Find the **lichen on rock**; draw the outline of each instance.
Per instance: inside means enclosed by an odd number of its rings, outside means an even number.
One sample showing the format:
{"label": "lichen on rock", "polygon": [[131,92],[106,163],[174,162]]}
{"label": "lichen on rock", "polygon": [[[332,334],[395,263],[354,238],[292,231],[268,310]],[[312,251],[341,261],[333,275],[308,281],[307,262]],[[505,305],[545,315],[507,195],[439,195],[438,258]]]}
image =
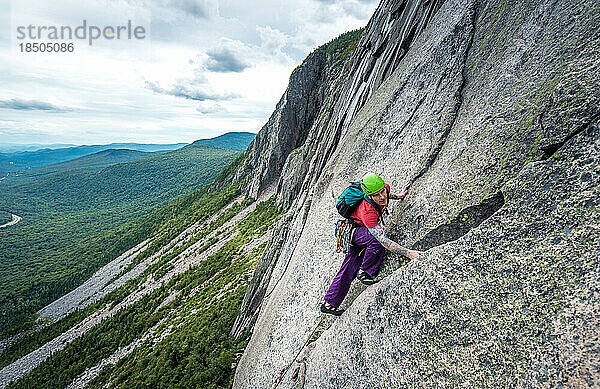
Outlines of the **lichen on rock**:
{"label": "lichen on rock", "polygon": [[[447,0],[443,2],[391,1],[381,2],[356,49],[347,61],[348,72],[333,80],[301,147],[286,158],[278,178],[278,203],[288,208],[289,229],[282,228],[273,238],[286,252],[260,259],[275,270],[255,274],[256,287],[245,296],[253,305],[244,307],[239,317],[252,316],[253,334],[236,371],[234,387],[268,387],[299,350],[319,316],[318,306],[342,259],[334,253],[334,239],[329,231],[337,218],[333,201],[349,182],[375,170],[395,189],[412,184],[406,201],[392,205],[386,227],[390,236],[403,245],[429,249],[424,257],[411,263],[389,254],[380,273],[381,282],[371,287],[353,286],[342,307],[348,309],[315,343],[314,349],[305,359],[305,387],[520,386],[580,386],[600,379],[593,367],[598,361],[598,249],[598,117],[600,102],[600,33],[600,4],[576,0],[566,2],[473,0]],[[387,52],[388,47],[405,48],[401,56]],[[415,26],[419,32],[404,40]]]}

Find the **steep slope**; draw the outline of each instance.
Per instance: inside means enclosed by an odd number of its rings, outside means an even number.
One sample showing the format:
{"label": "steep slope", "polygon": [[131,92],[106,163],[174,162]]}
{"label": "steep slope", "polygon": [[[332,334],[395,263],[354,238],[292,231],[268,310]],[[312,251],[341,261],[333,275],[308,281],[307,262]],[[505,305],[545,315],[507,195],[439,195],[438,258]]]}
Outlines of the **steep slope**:
{"label": "steep slope", "polygon": [[[0,317],[0,333],[4,334],[30,322],[33,314],[40,308],[73,289],[129,246],[121,246],[138,243],[153,233],[145,218],[148,213],[185,194],[210,183],[220,171],[239,155],[238,151],[207,146],[188,146],[178,150],[139,158],[133,161],[115,164],[99,169],[94,160],[103,163],[114,159],[104,153],[96,158],[89,156],[79,160],[33,169],[18,177],[9,177],[0,184],[0,208],[24,218],[16,225],[0,230],[0,246],[7,249],[0,250],[0,282],[4,286],[0,292],[0,304],[3,313]],[[134,228],[142,230],[134,234],[128,234]],[[129,235],[125,242],[120,238]]]}
{"label": "steep slope", "polygon": [[[236,372],[234,387],[269,387],[300,349],[319,318],[318,306],[340,263],[329,228],[337,218],[333,201],[349,181],[376,170],[395,188],[411,183],[411,192],[405,203],[393,204],[386,229],[401,244],[429,250],[422,259],[401,267],[405,260],[389,254],[380,275],[383,281],[370,289],[355,285],[343,305],[348,310],[308,349],[300,366],[306,387],[385,387],[464,384],[537,386],[593,382],[599,378],[592,367],[597,358],[598,299],[597,284],[599,240],[597,230],[598,167],[599,63],[599,4],[582,1],[542,2],[447,0],[442,4],[420,2],[382,1],[349,63],[369,69],[360,53],[378,41],[401,48],[398,31],[412,30],[414,10],[433,7],[417,25],[427,24],[401,59],[383,61],[378,69],[392,66],[362,105],[356,95],[370,83],[362,72],[351,72],[345,80],[341,99],[331,102],[335,107],[347,107],[350,101],[357,101],[357,110],[334,110],[330,121],[315,122],[301,148],[287,157],[281,175],[269,178],[278,184],[278,203],[291,207],[275,230],[273,244],[260,260],[234,330],[255,329]],[[263,143],[263,160],[282,157]],[[397,9],[406,25],[390,23]],[[298,385],[287,376],[281,386]],[[266,177],[264,167],[254,176]],[[322,109],[317,118],[325,117],[329,112]]]}
{"label": "steep slope", "polygon": [[240,151],[246,150],[248,146],[252,141],[256,134],[247,132],[229,132],[214,138],[197,140],[191,144],[194,145],[202,145],[219,147],[223,148],[227,148]]}

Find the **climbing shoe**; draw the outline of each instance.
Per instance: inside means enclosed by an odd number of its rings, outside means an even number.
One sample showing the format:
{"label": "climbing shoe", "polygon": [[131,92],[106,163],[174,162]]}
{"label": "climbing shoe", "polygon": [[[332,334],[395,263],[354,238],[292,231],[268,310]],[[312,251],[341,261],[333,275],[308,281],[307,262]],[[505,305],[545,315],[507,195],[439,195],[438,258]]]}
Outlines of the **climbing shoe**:
{"label": "climbing shoe", "polygon": [[360,271],[357,277],[359,281],[363,283],[365,285],[372,285],[379,281],[374,280],[370,275],[363,271]]}
{"label": "climbing shoe", "polygon": [[327,308],[326,304],[322,303],[320,307],[320,311],[323,313],[330,314],[337,316],[340,316],[344,311],[345,310],[334,307],[330,305]]}

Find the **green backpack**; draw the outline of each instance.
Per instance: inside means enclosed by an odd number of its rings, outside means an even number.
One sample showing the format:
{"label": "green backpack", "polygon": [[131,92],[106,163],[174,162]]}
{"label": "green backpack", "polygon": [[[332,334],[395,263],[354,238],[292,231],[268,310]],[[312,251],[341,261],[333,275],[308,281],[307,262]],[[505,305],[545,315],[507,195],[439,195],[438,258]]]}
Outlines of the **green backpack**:
{"label": "green backpack", "polygon": [[350,217],[354,211],[358,206],[363,199],[367,200],[371,205],[373,205],[378,212],[381,213],[381,207],[372,200],[366,195],[361,187],[361,182],[352,182],[343,192],[337,199],[336,207],[340,215],[347,219],[350,219]]}

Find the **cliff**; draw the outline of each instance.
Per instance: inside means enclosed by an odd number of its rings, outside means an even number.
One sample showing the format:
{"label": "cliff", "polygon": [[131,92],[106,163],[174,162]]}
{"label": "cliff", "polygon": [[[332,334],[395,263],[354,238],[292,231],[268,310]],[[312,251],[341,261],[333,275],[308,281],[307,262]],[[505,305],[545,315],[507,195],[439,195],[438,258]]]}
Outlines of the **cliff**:
{"label": "cliff", "polygon": [[[179,199],[158,211],[165,221],[150,239],[138,241],[74,290],[41,310],[37,328],[0,341],[0,387],[189,387],[286,388],[503,387],[573,387],[598,386],[599,342],[600,153],[600,3],[581,0],[383,0],[364,30],[351,31],[315,50],[291,75],[289,85],[273,113],[244,154],[219,175],[213,184]],[[334,223],[339,218],[333,203],[348,183],[370,172],[378,172],[395,191],[410,184],[410,193],[403,202],[392,202],[385,226],[388,235],[402,245],[426,252],[415,262],[388,253],[373,287],[354,282],[341,308],[347,309],[341,317],[322,316],[318,306],[344,258],[335,252]]]}
{"label": "cliff", "polygon": [[381,387],[466,385],[471,386],[576,386],[597,382],[598,343],[598,186],[599,45],[600,8],[597,2],[496,1],[492,0],[382,1],[340,75],[308,71],[326,83],[327,94],[300,126],[291,125],[276,138],[267,134],[288,120],[280,108],[290,101],[285,94],[277,111],[249,149],[262,160],[247,159],[240,169],[254,170],[249,193],[255,196],[266,183],[277,183],[277,203],[288,208],[258,264],[233,332],[254,328],[252,336],[236,371],[234,387],[269,387],[301,348],[320,317],[318,307],[343,258],[334,252],[335,199],[349,181],[375,170],[395,189],[409,183],[412,187],[405,202],[393,204],[386,229],[391,237],[403,245],[428,250],[423,257],[410,263],[388,254],[375,286],[354,285],[342,306],[347,311],[338,319],[329,321],[322,336],[303,350],[297,382],[288,373],[280,387]]}

